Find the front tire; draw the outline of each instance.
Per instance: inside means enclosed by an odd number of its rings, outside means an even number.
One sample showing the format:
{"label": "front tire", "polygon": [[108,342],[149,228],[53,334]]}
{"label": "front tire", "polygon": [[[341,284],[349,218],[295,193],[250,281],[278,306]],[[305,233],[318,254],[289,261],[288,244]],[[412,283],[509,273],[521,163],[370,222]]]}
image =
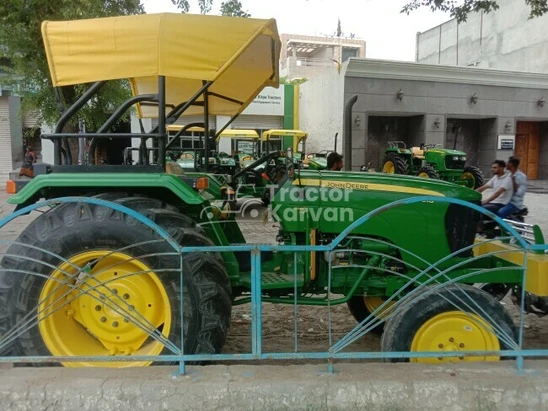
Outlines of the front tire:
{"label": "front tire", "polygon": [[[0,278],[0,284],[11,284],[0,288],[0,301],[6,300],[10,318],[8,330],[29,316],[37,316],[39,324],[25,328],[14,344],[24,356],[160,355],[173,353],[163,342],[152,338],[151,334],[170,341],[174,347],[181,347],[180,255],[152,230],[127,215],[109,208],[86,203],[67,203],[55,207],[34,220],[22,233],[15,244],[11,246],[1,264],[4,271]],[[226,340],[231,316],[231,292],[227,273],[214,253],[184,253],[183,259],[184,354],[212,354],[220,352]],[[208,245],[212,244],[189,219],[158,200],[142,197],[109,196],[103,196],[146,214],[169,233],[180,245]],[[109,362],[104,363],[92,362],[64,363],[65,366],[147,366],[152,362]]]}
{"label": "front tire", "polygon": [[460,179],[465,180],[467,188],[476,189],[484,185],[484,178],[483,174],[479,168],[474,166],[464,167],[463,173]]}
{"label": "front tire", "polygon": [[439,179],[440,179],[440,177],[438,173],[433,167],[429,166],[424,166],[417,172],[417,176],[422,178]]}
{"label": "front tire", "polygon": [[407,161],[403,158],[393,153],[387,153],[384,160],[383,165],[382,172],[387,173],[395,174],[408,175],[409,173],[409,165]]}
{"label": "front tire", "polygon": [[[382,350],[388,352],[410,352],[431,351],[450,352],[469,351],[496,351],[510,349],[508,345],[496,335],[491,324],[463,305],[461,299],[478,312],[484,311],[500,329],[514,341],[517,341],[517,331],[510,315],[498,301],[484,291],[468,285],[450,285],[434,293],[425,292],[418,296],[413,302],[408,304],[391,318],[386,325],[381,344]],[[495,361],[500,359],[494,356],[480,357],[464,357],[457,354],[455,357],[413,358],[411,362],[439,363],[444,362],[467,361]],[[390,362],[404,362],[410,359],[391,359]],[[478,304],[479,308],[466,297],[470,295],[471,300]]]}

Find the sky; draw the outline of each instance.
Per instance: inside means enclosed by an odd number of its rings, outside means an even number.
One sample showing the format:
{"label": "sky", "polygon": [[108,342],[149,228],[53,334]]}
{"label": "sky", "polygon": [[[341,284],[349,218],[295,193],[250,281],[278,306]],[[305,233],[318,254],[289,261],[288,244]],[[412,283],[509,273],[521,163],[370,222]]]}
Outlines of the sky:
{"label": "sky", "polygon": [[[433,13],[427,7],[407,15],[399,12],[408,1],[402,0],[241,0],[244,10],[248,11],[253,18],[276,18],[279,33],[315,35],[331,35],[336,31],[338,18],[340,19],[343,33],[348,36],[352,33],[366,41],[366,57],[392,60],[415,61],[416,33],[425,31],[449,20],[450,15],[440,12]],[[176,7],[172,5],[171,0],[142,0],[147,13],[170,12],[177,12]],[[197,0],[188,0],[191,4],[191,13],[199,13]],[[212,13],[216,14],[222,0],[215,0]]]}

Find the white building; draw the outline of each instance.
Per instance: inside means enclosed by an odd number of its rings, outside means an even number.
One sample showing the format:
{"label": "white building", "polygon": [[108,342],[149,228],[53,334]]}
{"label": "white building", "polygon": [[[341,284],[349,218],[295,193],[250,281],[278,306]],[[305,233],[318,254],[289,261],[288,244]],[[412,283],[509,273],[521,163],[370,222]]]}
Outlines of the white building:
{"label": "white building", "polygon": [[471,13],[466,22],[458,24],[456,18],[417,35],[416,61],[421,63],[478,67],[537,73],[548,73],[548,15],[529,19],[530,7],[525,4],[525,0],[497,0],[500,7],[497,11],[486,14],[482,13]]}

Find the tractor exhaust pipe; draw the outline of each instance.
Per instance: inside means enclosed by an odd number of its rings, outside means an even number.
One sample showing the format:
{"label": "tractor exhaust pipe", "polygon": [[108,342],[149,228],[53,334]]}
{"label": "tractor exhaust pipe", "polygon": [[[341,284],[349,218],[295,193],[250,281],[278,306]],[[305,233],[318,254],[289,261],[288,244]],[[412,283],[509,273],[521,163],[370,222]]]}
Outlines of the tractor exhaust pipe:
{"label": "tractor exhaust pipe", "polygon": [[337,152],[337,146],[338,132],[335,134],[334,149],[334,150],[332,151]]}
{"label": "tractor exhaust pipe", "polygon": [[344,134],[343,138],[344,144],[344,171],[352,171],[352,108],[358,99],[358,95],[355,95],[347,101],[345,105],[344,122]]}

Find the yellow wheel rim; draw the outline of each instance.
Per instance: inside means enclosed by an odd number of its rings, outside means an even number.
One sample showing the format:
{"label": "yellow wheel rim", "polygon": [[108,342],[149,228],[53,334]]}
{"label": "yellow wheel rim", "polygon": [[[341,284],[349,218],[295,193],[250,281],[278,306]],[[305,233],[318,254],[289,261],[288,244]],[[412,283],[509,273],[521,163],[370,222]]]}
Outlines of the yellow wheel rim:
{"label": "yellow wheel rim", "polygon": [[388,173],[395,174],[395,166],[393,162],[391,161],[386,161],[383,166],[383,170],[381,170],[385,173]]}
{"label": "yellow wheel rim", "polygon": [[[371,313],[372,313],[383,304],[386,300],[382,297],[368,296],[364,296],[363,298],[366,309]],[[394,305],[396,301],[392,301],[385,305],[381,311],[376,313],[375,317],[379,318],[383,318],[391,313],[391,309]]]}
{"label": "yellow wheel rim", "polygon": [[417,175],[420,177],[425,178],[429,178],[431,177],[427,174],[429,173],[423,172],[422,172]]}
{"label": "yellow wheel rim", "polygon": [[[106,251],[91,251],[79,254],[60,265],[45,282],[39,297],[39,330],[45,345],[53,356],[96,356],[159,355],[165,346],[148,335],[155,330],[159,331],[164,337],[168,337],[172,327],[170,302],[164,287],[159,278],[143,263],[124,253],[111,253]],[[151,362],[134,361],[136,362],[78,362],[62,363],[68,367],[125,367],[148,366]],[[91,270],[83,268],[94,263]],[[78,271],[74,266],[81,267]]]}
{"label": "yellow wheel rim", "polygon": [[462,174],[461,179],[466,180],[467,182],[467,187],[472,188],[474,187],[475,183],[475,177],[470,172],[466,172]]}
{"label": "yellow wheel rim", "polygon": [[[430,351],[448,352],[471,351],[500,351],[500,343],[491,326],[479,317],[473,314],[456,311],[451,311],[434,316],[420,327],[413,339],[411,346],[411,352]],[[499,357],[494,356],[474,357],[467,357],[456,355],[455,357],[421,358],[413,358],[410,362],[432,363],[436,364],[444,362],[467,361],[498,361]]]}

